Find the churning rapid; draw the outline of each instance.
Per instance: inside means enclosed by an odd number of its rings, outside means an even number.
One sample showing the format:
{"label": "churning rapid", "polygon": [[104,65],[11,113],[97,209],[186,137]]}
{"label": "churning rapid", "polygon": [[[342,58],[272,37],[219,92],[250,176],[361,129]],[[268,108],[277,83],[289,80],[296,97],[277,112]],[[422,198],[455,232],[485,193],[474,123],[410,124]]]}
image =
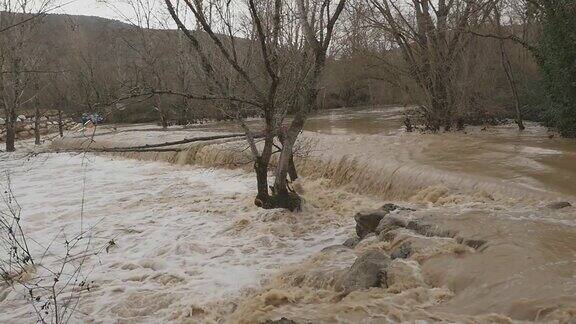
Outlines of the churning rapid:
{"label": "churning rapid", "polygon": [[[511,125],[468,128],[466,132],[443,134],[404,133],[401,129],[402,110],[394,107],[353,111],[333,110],[309,120],[299,143],[297,165],[302,178],[292,186],[306,199],[301,213],[259,210],[252,206],[253,187],[249,161],[243,140],[232,138],[185,144],[170,152],[120,152],[104,155],[39,154],[34,168],[4,156],[1,167],[15,170],[11,180],[20,200],[31,236],[40,235],[46,240],[63,228],[74,229],[81,183],[87,183],[84,222],[94,224],[100,238],[114,237],[116,247],[90,262],[95,288],[84,295],[78,307],[79,321],[163,322],[262,323],[284,319],[284,323],[333,323],[438,322],[501,323],[529,321],[567,323],[576,320],[576,185],[576,142],[559,138],[532,123],[521,134]],[[52,151],[94,148],[124,147],[236,131],[231,124],[219,123],[163,132],[152,126],[108,127],[98,128],[92,142],[88,133],[74,133],[43,148]],[[0,315],[0,323],[31,318],[21,297],[6,287],[0,287],[0,307],[11,311]],[[54,197],[40,190],[49,185],[60,193]]]}

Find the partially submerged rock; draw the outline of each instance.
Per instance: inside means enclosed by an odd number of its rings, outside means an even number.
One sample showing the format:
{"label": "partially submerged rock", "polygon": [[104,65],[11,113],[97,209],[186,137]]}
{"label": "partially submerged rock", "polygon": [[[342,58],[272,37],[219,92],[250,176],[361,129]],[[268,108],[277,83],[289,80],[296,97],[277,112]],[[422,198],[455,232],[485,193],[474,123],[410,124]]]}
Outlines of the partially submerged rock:
{"label": "partially submerged rock", "polygon": [[356,232],[359,238],[363,238],[370,233],[377,233],[377,228],[382,219],[391,212],[398,209],[406,209],[401,207],[394,204],[387,203],[380,208],[379,209],[366,212],[361,212],[357,213],[354,217],[356,222]]}
{"label": "partially submerged rock", "polygon": [[370,233],[357,244],[355,248],[356,251],[362,250],[368,248],[375,243],[379,242],[379,240],[377,236],[374,233]]}
{"label": "partially submerged rock", "polygon": [[383,240],[388,241],[392,239],[386,239],[382,236],[386,236],[386,233],[388,233],[393,230],[400,228],[404,228],[406,223],[401,220],[395,217],[387,217],[383,219],[382,219],[380,223],[378,225],[376,229],[376,231],[381,238]]}
{"label": "partially submerged rock", "polygon": [[356,237],[350,237],[352,238],[348,238],[342,245],[347,246],[345,247],[353,248],[360,242],[360,238]]}
{"label": "partially submerged rock", "polygon": [[464,239],[462,243],[468,246],[477,250],[487,244],[487,242],[486,240],[474,239]]}
{"label": "partially submerged rock", "polygon": [[426,286],[419,264],[417,263],[418,262],[398,259],[393,261],[392,261],[386,272],[386,285],[389,291],[394,293],[398,293],[409,289]]}
{"label": "partially submerged rock", "polygon": [[376,229],[379,223],[389,212],[380,210],[377,210],[364,213],[358,213],[354,216],[356,223],[356,232],[359,238],[363,238],[369,234],[375,232]]}
{"label": "partially submerged rock", "polygon": [[342,284],[343,289],[345,294],[358,290],[381,286],[384,277],[387,269],[391,261],[389,257],[381,250],[370,250],[357,258],[344,277]]}
{"label": "partially submerged rock", "polygon": [[283,317],[277,320],[268,320],[262,323],[265,324],[296,324],[298,323],[285,317]]}
{"label": "partially submerged rock", "polygon": [[391,251],[390,256],[392,260],[399,259],[405,259],[409,257],[412,253],[412,247],[410,242],[405,242],[400,245]]}
{"label": "partially submerged rock", "polygon": [[556,210],[566,208],[572,206],[571,203],[565,201],[561,201],[559,202],[554,202],[547,205],[548,208]]}
{"label": "partially submerged rock", "polygon": [[320,251],[324,252],[341,251],[348,250],[351,248],[343,244],[337,244],[335,245],[331,245],[324,248]]}

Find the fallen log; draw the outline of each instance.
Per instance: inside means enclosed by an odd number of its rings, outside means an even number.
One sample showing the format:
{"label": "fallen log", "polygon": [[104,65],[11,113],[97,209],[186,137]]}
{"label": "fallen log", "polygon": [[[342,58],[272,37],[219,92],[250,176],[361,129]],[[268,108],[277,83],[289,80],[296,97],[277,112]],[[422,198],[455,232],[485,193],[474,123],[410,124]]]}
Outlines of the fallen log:
{"label": "fallen log", "polygon": [[156,144],[149,144],[138,146],[122,147],[118,147],[106,148],[106,151],[120,151],[146,149],[163,147],[184,144],[201,141],[206,141],[220,139],[232,138],[237,137],[242,137],[246,135],[242,133],[240,134],[236,134],[216,135],[212,136],[198,137],[176,141],[167,142]]}
{"label": "fallen log", "polygon": [[[165,147],[195,142],[231,138],[239,138],[246,136],[242,133],[238,133],[236,134],[230,134],[199,137],[155,144],[148,144],[139,146],[121,147],[99,148],[84,148],[60,150],[57,152],[179,152],[183,150],[183,148],[162,148]],[[255,138],[264,137],[260,134],[253,137]]]}

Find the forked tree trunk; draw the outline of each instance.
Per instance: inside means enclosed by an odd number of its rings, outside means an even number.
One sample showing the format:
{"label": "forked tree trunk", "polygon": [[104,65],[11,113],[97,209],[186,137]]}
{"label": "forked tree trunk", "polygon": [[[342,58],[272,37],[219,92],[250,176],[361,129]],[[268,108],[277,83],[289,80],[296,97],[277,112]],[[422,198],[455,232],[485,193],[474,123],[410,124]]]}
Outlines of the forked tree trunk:
{"label": "forked tree trunk", "polygon": [[[292,182],[296,181],[298,177],[297,172],[294,161],[294,149],[293,146],[289,155],[288,168],[287,172],[291,182]],[[286,140],[286,136],[287,135],[282,132],[278,135],[278,138],[283,147],[284,147]]]}
{"label": "forked tree trunk", "polygon": [[289,190],[287,178],[291,170],[296,171],[293,162],[293,142],[288,143],[288,139],[283,146],[280,155],[275,175],[274,190],[274,197],[276,206],[282,208],[288,209],[292,211],[301,209],[301,200],[297,194]]}
{"label": "forked tree trunk", "polygon": [[288,174],[293,182],[297,177],[296,171],[293,159],[293,151],[297,137],[304,125],[304,118],[301,114],[297,114],[294,119],[289,129],[286,134],[280,133],[278,137],[281,142],[282,147],[275,174],[274,191],[276,203],[279,207],[288,209],[292,211],[301,209],[301,200],[297,193],[290,191],[288,185]]}

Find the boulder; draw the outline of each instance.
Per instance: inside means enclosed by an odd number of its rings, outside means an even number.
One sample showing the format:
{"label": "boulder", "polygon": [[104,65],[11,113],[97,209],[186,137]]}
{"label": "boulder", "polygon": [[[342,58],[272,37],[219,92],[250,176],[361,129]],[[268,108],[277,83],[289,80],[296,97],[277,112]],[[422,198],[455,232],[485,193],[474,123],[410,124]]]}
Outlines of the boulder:
{"label": "boulder", "polygon": [[377,227],[375,232],[379,234],[382,239],[382,235],[396,229],[406,226],[405,222],[395,217],[386,217],[381,220]]}
{"label": "boulder", "polygon": [[2,118],[0,118],[0,125],[5,125],[5,120]]}
{"label": "boulder", "polygon": [[571,203],[564,201],[560,201],[562,202],[554,202],[547,205],[548,208],[556,210],[561,209],[572,206]]}
{"label": "boulder", "polygon": [[388,268],[385,279],[386,281],[386,285],[390,292],[397,293],[414,288],[426,286],[419,264],[415,261],[411,261],[398,259],[392,262]]}
{"label": "boulder", "polygon": [[362,239],[360,241],[356,246],[355,249],[357,250],[361,250],[366,248],[375,243],[379,241],[379,238],[374,233],[370,233]]}
{"label": "boulder", "polygon": [[405,242],[400,245],[392,250],[390,256],[392,260],[399,259],[405,259],[409,257],[412,253],[412,249],[411,244],[410,242]]}
{"label": "boulder", "polygon": [[345,247],[353,248],[360,242],[360,238],[356,237],[350,237],[352,238],[348,238],[342,245],[347,246]]}
{"label": "boulder", "polygon": [[381,286],[388,267],[391,261],[389,257],[381,250],[374,249],[369,251],[358,257],[354,263],[350,268],[345,275],[342,283],[342,287],[345,294],[358,290]]}
{"label": "boulder", "polygon": [[354,217],[356,222],[356,232],[358,237],[363,238],[370,233],[376,233],[376,230],[381,220],[392,211],[393,211],[401,207],[393,204],[386,204],[380,208],[376,210],[365,212],[361,212],[357,213]]}

